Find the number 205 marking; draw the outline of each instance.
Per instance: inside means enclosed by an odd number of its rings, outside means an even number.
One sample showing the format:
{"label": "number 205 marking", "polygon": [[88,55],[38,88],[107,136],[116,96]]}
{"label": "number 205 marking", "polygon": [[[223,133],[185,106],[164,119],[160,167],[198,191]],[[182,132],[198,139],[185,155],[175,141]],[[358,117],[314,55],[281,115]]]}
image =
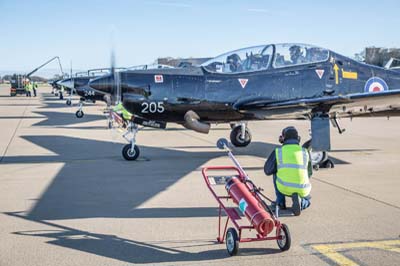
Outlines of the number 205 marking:
{"label": "number 205 marking", "polygon": [[142,104],[142,108],[141,112],[144,113],[162,113],[165,111],[164,104],[163,102],[143,102]]}

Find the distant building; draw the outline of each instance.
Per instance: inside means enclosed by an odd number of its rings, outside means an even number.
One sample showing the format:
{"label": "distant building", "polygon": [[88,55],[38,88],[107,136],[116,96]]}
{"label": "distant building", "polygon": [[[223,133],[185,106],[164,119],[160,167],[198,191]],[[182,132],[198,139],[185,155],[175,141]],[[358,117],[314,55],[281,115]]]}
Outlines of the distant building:
{"label": "distant building", "polygon": [[198,66],[212,58],[178,58],[166,57],[164,58],[159,58],[156,60],[157,64],[173,66],[174,67],[183,67],[194,66]]}

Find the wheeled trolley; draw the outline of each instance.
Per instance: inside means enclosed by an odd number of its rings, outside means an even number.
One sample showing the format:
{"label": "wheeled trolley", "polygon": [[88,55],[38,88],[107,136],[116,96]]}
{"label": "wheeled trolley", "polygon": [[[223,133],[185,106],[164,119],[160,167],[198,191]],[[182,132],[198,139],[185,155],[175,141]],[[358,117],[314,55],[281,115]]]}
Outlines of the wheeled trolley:
{"label": "wheeled trolley", "polygon": [[[266,196],[261,193],[261,189],[256,187],[244,171],[227,146],[227,141],[225,139],[221,147],[228,150],[229,157],[230,157],[236,166],[215,166],[203,168],[202,173],[206,184],[211,193],[217,201],[219,206],[218,229],[218,235],[217,240],[219,244],[225,242],[228,253],[232,256],[237,254],[239,247],[239,243],[246,242],[276,240],[279,248],[283,251],[289,250],[291,243],[291,238],[288,226],[281,223],[270,208],[262,198],[269,200]],[[257,231],[255,237],[242,237],[243,230]],[[226,222],[223,221],[223,212],[227,215]],[[242,216],[246,217],[249,223],[242,221]],[[224,186],[225,190],[217,189],[218,186]],[[227,228],[230,221],[233,227]]]}

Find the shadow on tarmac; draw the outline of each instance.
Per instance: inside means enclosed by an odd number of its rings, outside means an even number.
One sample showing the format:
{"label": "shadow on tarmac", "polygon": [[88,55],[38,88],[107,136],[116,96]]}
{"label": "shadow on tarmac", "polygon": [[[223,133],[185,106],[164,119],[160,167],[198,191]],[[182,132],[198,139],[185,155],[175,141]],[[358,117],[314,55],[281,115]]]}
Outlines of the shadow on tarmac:
{"label": "shadow on tarmac", "polygon": [[[189,173],[196,170],[208,161],[217,157],[226,156],[226,152],[208,152],[195,152],[179,151],[163,148],[141,146],[142,154],[152,159],[133,162],[126,162],[120,155],[121,146],[108,142],[60,136],[23,136],[24,139],[53,152],[56,155],[42,156],[20,156],[4,157],[3,164],[26,163],[57,163],[61,162],[65,164],[32,209],[25,215],[18,213],[7,213],[8,215],[51,226],[56,229],[49,231],[27,231],[13,232],[17,235],[46,237],[51,239],[48,243],[132,263],[147,263],[189,261],[199,261],[225,258],[229,256],[225,249],[225,245],[220,245],[221,249],[194,253],[174,248],[167,248],[156,244],[141,242],[112,235],[93,233],[59,225],[48,220],[76,219],[102,217],[121,218],[218,217],[218,207],[188,208],[136,208],[141,204],[174,184]],[[268,254],[279,252],[279,249],[252,249],[241,248],[240,256]],[[261,143],[252,143],[254,155],[272,151],[276,145]],[[179,161],[179,167],[171,168],[171,161]],[[204,240],[191,240],[191,244],[204,243]],[[207,240],[208,245],[216,245],[213,241]],[[168,244],[169,240],[163,241]],[[248,152],[241,152],[248,155]],[[199,170],[199,179],[201,174]]]}
{"label": "shadow on tarmac", "polygon": [[46,119],[34,124],[33,126],[65,126],[77,124],[82,123],[91,122],[99,120],[105,120],[105,119],[104,115],[99,115],[85,114],[83,118],[77,118],[74,113],[54,112],[48,112],[42,111],[44,112],[34,112],[34,113],[46,118]]}
{"label": "shadow on tarmac", "polygon": [[[150,243],[141,242],[112,235],[94,233],[60,225],[48,220],[56,220],[106,217],[111,218],[167,218],[218,217],[217,203],[215,207],[173,208],[137,208],[142,204],[174,184],[189,173],[195,171],[210,160],[217,157],[226,156],[225,152],[217,151],[181,151],[168,148],[141,146],[142,160],[134,162],[126,162],[121,155],[122,146],[109,142],[61,136],[23,136],[22,138],[54,153],[54,155],[36,156],[5,156],[1,164],[32,163],[64,163],[63,167],[49,185],[31,210],[25,215],[15,212],[10,212],[6,214],[53,227],[56,230],[46,231],[27,231],[13,232],[17,235],[46,237],[51,239],[48,243],[132,263],[147,263],[214,260],[228,257],[224,244],[221,249],[194,253]],[[35,124],[35,126],[64,126],[103,119],[103,115],[88,115],[78,120],[72,113],[46,112],[36,112],[48,118]],[[234,150],[235,155],[247,155],[265,158],[277,147],[270,143],[253,142],[248,147]],[[280,253],[279,249],[251,249],[241,248],[240,256]],[[213,146],[194,146],[182,148],[210,148]],[[171,162],[179,162],[178,167],[171,167]],[[206,241],[202,240],[190,240],[193,244]],[[253,167],[246,170],[261,170],[260,167]],[[209,245],[214,245],[215,242],[207,240]],[[167,239],[164,243],[170,243]],[[201,179],[200,170],[198,174]]]}
{"label": "shadow on tarmac", "polygon": [[[131,263],[153,263],[168,262],[191,261],[217,260],[229,257],[225,249],[225,244],[219,245],[221,249],[193,253],[181,250],[177,248],[170,248],[159,245],[159,242],[154,243],[147,243],[119,237],[115,235],[92,233],[88,231],[84,231],[46,221],[37,220],[33,220],[24,216],[17,212],[10,212],[4,214],[11,216],[29,220],[55,228],[55,230],[44,230],[24,231],[14,232],[15,235],[51,238],[47,243],[86,252],[93,254]],[[281,252],[278,248],[274,249],[268,248],[241,248],[238,256],[248,256],[273,254]],[[162,243],[173,244],[177,245],[184,244],[187,246],[192,246],[198,243],[206,243],[201,246],[214,246],[217,242],[203,239],[199,240],[194,239],[189,241],[162,241]]]}
{"label": "shadow on tarmac", "polygon": [[[211,159],[227,155],[223,151],[198,151],[194,152],[182,151],[164,148],[141,146],[142,160],[131,162],[125,161],[120,154],[122,146],[109,142],[61,136],[25,136],[21,138],[52,152],[56,155],[40,156],[7,156],[3,158],[2,164],[31,163],[64,163],[64,166],[29,213],[28,217],[37,220],[47,220],[70,219],[101,217],[128,218],[192,217],[208,217],[217,216],[216,207],[204,208],[178,208],[166,209],[162,208],[148,209],[135,209],[141,204],[174,184],[189,173],[197,170]],[[246,148],[235,151],[235,155],[250,155],[265,158],[276,146],[272,144],[255,142]],[[171,168],[171,162],[179,161],[179,166]],[[248,170],[257,170],[261,168],[257,168]],[[199,170],[199,179],[201,174]]]}

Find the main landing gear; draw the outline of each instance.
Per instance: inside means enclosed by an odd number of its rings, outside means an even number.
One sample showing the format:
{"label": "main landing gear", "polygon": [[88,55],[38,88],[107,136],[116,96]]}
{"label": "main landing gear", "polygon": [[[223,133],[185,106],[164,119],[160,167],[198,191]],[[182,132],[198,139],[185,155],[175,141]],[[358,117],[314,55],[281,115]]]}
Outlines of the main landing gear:
{"label": "main landing gear", "polygon": [[236,147],[244,147],[248,146],[251,142],[252,137],[250,132],[245,122],[241,122],[243,123],[235,124],[231,124],[232,132],[231,130],[230,139],[232,144]]}
{"label": "main landing gear", "polygon": [[130,143],[126,145],[125,145],[122,150],[122,154],[125,160],[132,161],[136,160],[139,157],[140,153],[139,147],[136,144],[136,135],[140,129],[138,125],[132,122],[129,122],[127,129],[128,131],[122,136]]}
{"label": "main landing gear", "polygon": [[302,145],[302,146],[310,152],[311,160],[312,165],[314,170],[318,170],[321,168],[334,168],[334,164],[332,160],[330,158],[329,160],[328,152],[324,151],[313,151],[311,146],[311,142],[312,140],[310,139]]}

